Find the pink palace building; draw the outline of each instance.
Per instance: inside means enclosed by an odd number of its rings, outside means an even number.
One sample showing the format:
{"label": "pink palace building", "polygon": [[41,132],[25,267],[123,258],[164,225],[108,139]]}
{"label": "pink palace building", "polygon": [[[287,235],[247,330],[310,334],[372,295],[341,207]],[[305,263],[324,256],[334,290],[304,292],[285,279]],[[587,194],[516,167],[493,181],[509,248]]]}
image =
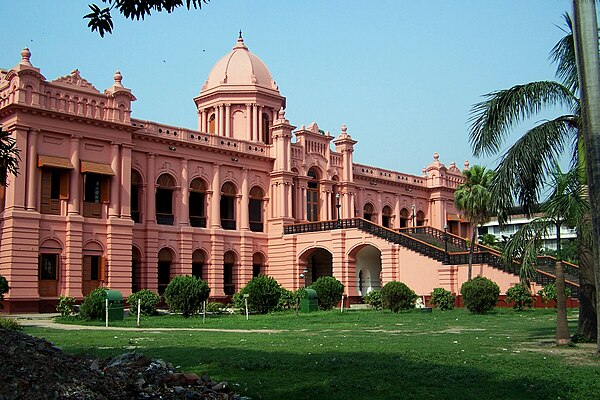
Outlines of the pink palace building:
{"label": "pink palace building", "polygon": [[[345,285],[347,303],[358,303],[364,294],[392,280],[403,281],[422,296],[439,286],[457,293],[467,274],[465,263],[450,259],[444,245],[455,249],[471,231],[471,226],[462,221],[453,204],[453,193],[464,178],[453,162],[447,168],[434,153],[433,162],[419,176],[353,163],[353,153],[357,144],[343,124],[339,133],[324,132],[314,123],[296,129],[285,117],[286,102],[265,64],[249,51],[241,36],[231,51],[215,64],[196,98],[198,129],[194,130],[131,118],[131,103],[136,100],[131,90],[123,86],[121,72],[115,72],[113,85],[101,92],[76,71],[50,81],[31,62],[29,49],[22,50],[20,63],[8,70],[0,70],[0,125],[14,137],[21,154],[19,176],[10,176],[1,196],[0,272],[12,287],[5,300],[5,312],[52,311],[59,295],[81,299],[99,285],[122,291],[125,296],[144,287],[162,293],[173,276],[190,273],[209,282],[212,299],[225,300],[258,274],[271,275],[288,290],[297,289],[325,275],[333,275]],[[491,277],[505,291],[518,277],[483,263],[475,264],[474,274]],[[453,235],[444,236],[444,225]]]}

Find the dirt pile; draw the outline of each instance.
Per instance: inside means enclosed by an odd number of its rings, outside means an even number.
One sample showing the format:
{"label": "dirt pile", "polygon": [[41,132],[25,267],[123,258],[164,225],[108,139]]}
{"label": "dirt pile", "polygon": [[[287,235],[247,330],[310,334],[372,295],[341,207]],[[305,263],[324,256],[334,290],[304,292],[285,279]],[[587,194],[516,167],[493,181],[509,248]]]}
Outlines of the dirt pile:
{"label": "dirt pile", "polygon": [[65,353],[46,340],[35,338],[17,331],[0,328],[0,400],[29,399],[185,399],[248,400],[231,391],[226,382],[214,382],[206,375],[199,377],[194,374],[176,373],[172,365],[162,360],[151,360],[139,353],[129,353],[110,359],[96,359],[76,357]]}

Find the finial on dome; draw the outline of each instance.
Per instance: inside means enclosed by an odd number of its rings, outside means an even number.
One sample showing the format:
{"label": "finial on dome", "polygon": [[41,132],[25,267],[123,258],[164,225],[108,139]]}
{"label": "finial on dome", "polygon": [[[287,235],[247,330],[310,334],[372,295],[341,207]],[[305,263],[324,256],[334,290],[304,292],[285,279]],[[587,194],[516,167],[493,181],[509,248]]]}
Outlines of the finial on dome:
{"label": "finial on dome", "polygon": [[242,36],[242,31],[240,30],[236,45],[233,47],[234,51],[236,49],[243,49],[247,50],[247,48],[244,43],[244,40]]}
{"label": "finial on dome", "polygon": [[439,161],[439,154],[436,152],[434,152],[433,157],[435,162]]}
{"label": "finial on dome", "polygon": [[346,134],[347,132],[347,126],[344,124],[342,124],[341,128],[342,134]]}
{"label": "finial on dome", "polygon": [[20,63],[20,64],[29,66],[33,66],[32,65],[30,61],[31,53],[27,46],[22,50],[21,55],[22,59]]}
{"label": "finial on dome", "polygon": [[114,78],[115,86],[123,87],[122,86],[122,75],[118,69],[115,73]]}
{"label": "finial on dome", "polygon": [[469,166],[470,164],[468,160],[465,160],[464,165],[464,169],[467,170],[469,169]]}
{"label": "finial on dome", "polygon": [[238,39],[242,39],[243,40],[242,34],[242,30],[240,28],[239,35]]}
{"label": "finial on dome", "polygon": [[285,119],[285,111],[283,107],[282,106],[278,112],[278,119],[282,120]]}

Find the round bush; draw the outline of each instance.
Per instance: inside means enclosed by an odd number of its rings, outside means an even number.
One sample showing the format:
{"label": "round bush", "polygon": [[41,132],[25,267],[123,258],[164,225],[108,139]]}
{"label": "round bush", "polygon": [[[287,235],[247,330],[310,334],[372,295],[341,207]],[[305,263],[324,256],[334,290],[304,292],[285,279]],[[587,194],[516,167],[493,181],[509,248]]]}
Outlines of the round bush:
{"label": "round bush", "polygon": [[143,315],[152,315],[156,314],[156,308],[160,301],[160,296],[156,293],[147,289],[143,289],[135,293],[133,293],[127,297],[127,302],[129,306],[132,313],[137,313],[137,308],[138,300],[140,300],[140,310]]}
{"label": "round bush", "polygon": [[4,277],[0,275],[0,309],[4,308],[2,302],[4,298],[4,294],[8,293],[10,289],[8,282],[5,277]]}
{"label": "round bush", "polygon": [[506,302],[509,303],[514,302],[513,307],[514,310],[521,311],[525,309],[533,306],[533,299],[531,294],[528,288],[521,284],[518,284],[508,289],[506,293]]}
{"label": "round bush", "polygon": [[165,300],[171,311],[176,312],[181,312],[184,317],[188,317],[198,311],[201,307],[203,302],[208,299],[210,292],[210,288],[206,282],[193,276],[183,276],[179,275],[172,279],[165,290]]}
{"label": "round bush", "polygon": [[107,291],[108,289],[104,287],[100,287],[95,289],[87,296],[85,298],[80,308],[79,314],[80,318],[87,320],[103,320],[105,317],[105,303]]}
{"label": "round bush", "polygon": [[[543,303],[548,304],[552,301],[556,302],[557,298],[557,290],[555,282],[548,284],[538,291],[537,294],[540,296]],[[565,287],[565,295],[567,298],[571,296],[571,291],[569,287]],[[556,303],[555,306],[556,308]]]}
{"label": "round bush", "polygon": [[367,305],[371,305],[371,307],[377,310],[381,310],[383,308],[382,297],[382,293],[380,289],[376,289],[371,291],[364,296],[363,295],[363,300]]}
{"label": "round bush", "polygon": [[73,297],[64,296],[60,296],[58,300],[58,305],[57,303],[56,310],[60,313],[62,317],[66,317],[71,315],[73,312],[73,307],[76,303],[76,299]]}
{"label": "round bush", "polygon": [[382,301],[383,307],[389,309],[394,312],[398,312],[401,310],[406,310],[414,308],[416,300],[418,297],[415,292],[402,282],[392,281],[384,285],[385,286],[381,289],[382,295]]}
{"label": "round bush", "polygon": [[278,306],[282,293],[282,289],[275,279],[269,276],[263,275],[259,275],[248,282],[246,286],[239,291],[234,297],[233,301],[236,308],[245,308],[244,295],[248,293],[248,306],[250,310],[263,314],[267,313],[273,310]]}
{"label": "round bush", "polygon": [[434,306],[442,310],[453,310],[455,301],[455,296],[449,291],[443,288],[436,288],[431,292],[431,296],[429,302]]}
{"label": "round bush", "polygon": [[344,285],[334,277],[330,276],[323,276],[319,278],[309,287],[317,292],[319,307],[324,310],[329,310],[336,306],[341,299],[344,292]]}
{"label": "round bush", "polygon": [[479,314],[484,314],[492,310],[497,303],[500,290],[496,283],[487,278],[478,276],[464,283],[461,287],[460,293],[462,294],[464,304],[469,311]]}

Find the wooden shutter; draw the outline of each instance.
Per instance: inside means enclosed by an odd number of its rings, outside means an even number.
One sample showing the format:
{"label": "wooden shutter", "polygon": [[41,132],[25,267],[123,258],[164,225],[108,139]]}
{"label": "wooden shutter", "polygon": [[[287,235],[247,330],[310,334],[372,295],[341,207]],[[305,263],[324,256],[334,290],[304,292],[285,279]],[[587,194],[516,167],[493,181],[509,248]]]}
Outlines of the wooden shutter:
{"label": "wooden shutter", "polygon": [[103,257],[98,257],[100,258],[99,262],[99,266],[98,277],[99,281],[105,281],[105,276],[106,276],[105,272],[106,261],[105,257],[101,256]]}
{"label": "wooden shutter", "polygon": [[100,182],[101,186],[101,194],[100,192],[101,199],[101,203],[108,203],[110,200],[110,178],[106,177],[102,177]]}
{"label": "wooden shutter", "polygon": [[63,200],[67,200],[69,197],[69,188],[70,172],[64,171],[62,173],[61,171],[60,182],[60,193],[59,198]]}

